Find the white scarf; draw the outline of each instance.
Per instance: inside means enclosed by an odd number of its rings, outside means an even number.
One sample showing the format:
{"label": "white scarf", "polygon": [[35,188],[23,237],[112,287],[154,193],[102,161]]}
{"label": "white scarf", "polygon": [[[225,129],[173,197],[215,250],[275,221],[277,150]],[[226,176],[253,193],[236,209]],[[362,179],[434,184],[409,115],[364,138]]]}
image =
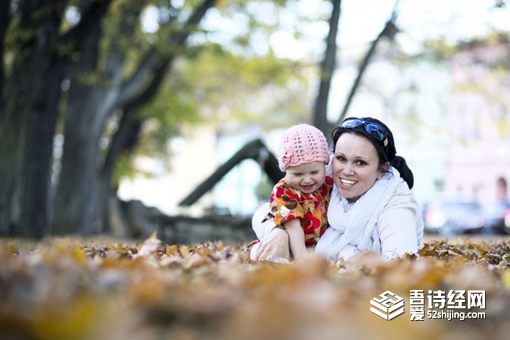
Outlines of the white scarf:
{"label": "white scarf", "polygon": [[373,186],[354,203],[350,206],[345,198],[341,196],[335,184],[332,191],[331,200],[328,208],[327,215],[329,226],[319,240],[315,249],[317,253],[327,257],[330,261],[335,261],[340,257],[347,258],[350,254],[346,251],[347,247],[355,247],[355,252],[367,251],[371,250],[381,252],[381,247],[377,224],[377,220],[382,210],[394,193],[396,188],[402,180],[399,173],[395,168],[391,167],[382,177],[375,182]]}

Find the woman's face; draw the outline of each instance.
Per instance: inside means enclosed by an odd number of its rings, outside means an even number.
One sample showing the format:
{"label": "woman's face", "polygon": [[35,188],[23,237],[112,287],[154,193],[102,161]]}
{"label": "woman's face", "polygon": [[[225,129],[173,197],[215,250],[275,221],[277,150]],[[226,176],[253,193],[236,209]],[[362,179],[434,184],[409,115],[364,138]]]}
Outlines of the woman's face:
{"label": "woman's face", "polygon": [[386,169],[382,169],[379,165],[379,160],[377,152],[374,146],[367,138],[351,133],[343,133],[339,138],[335,146],[334,156],[332,166],[332,173],[334,182],[342,196],[346,198],[349,202],[354,202],[372,187],[376,180],[384,173]]}

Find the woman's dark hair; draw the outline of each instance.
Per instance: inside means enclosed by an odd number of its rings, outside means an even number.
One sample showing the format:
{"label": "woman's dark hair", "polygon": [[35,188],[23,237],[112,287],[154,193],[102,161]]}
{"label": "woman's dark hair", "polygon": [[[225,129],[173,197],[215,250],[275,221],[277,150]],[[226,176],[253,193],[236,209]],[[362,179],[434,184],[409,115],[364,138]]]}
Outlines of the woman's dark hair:
{"label": "woman's dark hair", "polygon": [[[342,134],[347,132],[362,136],[369,140],[374,146],[377,152],[379,159],[379,165],[381,166],[387,162],[392,166],[398,170],[401,176],[405,181],[410,189],[414,186],[414,177],[404,158],[396,155],[396,149],[392,132],[383,122],[371,117],[363,117],[358,120],[364,122],[355,127],[342,127],[343,123],[337,126],[332,132],[333,148],[335,148],[337,141]],[[384,130],[385,135],[382,140],[379,139],[380,135],[367,132],[366,124],[373,124],[380,127]],[[344,122],[347,120],[354,120],[351,118],[347,118]]]}

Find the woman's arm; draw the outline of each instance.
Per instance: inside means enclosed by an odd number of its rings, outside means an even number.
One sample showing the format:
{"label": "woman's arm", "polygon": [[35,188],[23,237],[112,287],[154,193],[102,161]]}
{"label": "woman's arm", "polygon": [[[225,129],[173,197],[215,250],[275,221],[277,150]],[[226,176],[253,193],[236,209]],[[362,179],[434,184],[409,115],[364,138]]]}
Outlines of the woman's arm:
{"label": "woman's arm", "polygon": [[272,218],[268,218],[269,204],[266,203],[257,208],[252,217],[252,228],[260,242],[254,246],[258,248],[253,250],[255,252],[254,260],[264,260],[270,258],[283,258],[290,261],[289,237],[288,233],[282,228],[277,228]]}
{"label": "woman's arm", "polygon": [[271,232],[275,226],[274,220],[267,217],[269,212],[269,203],[264,203],[256,209],[252,217],[252,228],[256,235],[259,240],[266,238]]}
{"label": "woman's arm", "polygon": [[381,242],[382,254],[384,257],[389,259],[401,256],[407,253],[416,253],[419,249],[421,242],[423,224],[420,211],[419,206],[412,193],[404,182],[398,186],[395,193],[383,210],[378,219],[378,229]]}
{"label": "woman's arm", "polygon": [[258,249],[254,260],[264,260],[272,257],[275,258],[283,258],[290,261],[289,240],[289,236],[285,229],[279,228],[273,228],[273,230],[263,239],[258,243]]}

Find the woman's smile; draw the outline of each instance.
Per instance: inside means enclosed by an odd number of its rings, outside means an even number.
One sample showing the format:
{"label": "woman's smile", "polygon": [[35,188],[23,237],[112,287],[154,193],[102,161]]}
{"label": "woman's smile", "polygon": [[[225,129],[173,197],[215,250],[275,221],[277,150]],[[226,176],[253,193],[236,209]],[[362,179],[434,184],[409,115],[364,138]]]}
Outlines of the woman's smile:
{"label": "woman's smile", "polygon": [[344,186],[349,188],[350,187],[354,186],[357,182],[357,181],[350,179],[340,177],[340,183]]}

